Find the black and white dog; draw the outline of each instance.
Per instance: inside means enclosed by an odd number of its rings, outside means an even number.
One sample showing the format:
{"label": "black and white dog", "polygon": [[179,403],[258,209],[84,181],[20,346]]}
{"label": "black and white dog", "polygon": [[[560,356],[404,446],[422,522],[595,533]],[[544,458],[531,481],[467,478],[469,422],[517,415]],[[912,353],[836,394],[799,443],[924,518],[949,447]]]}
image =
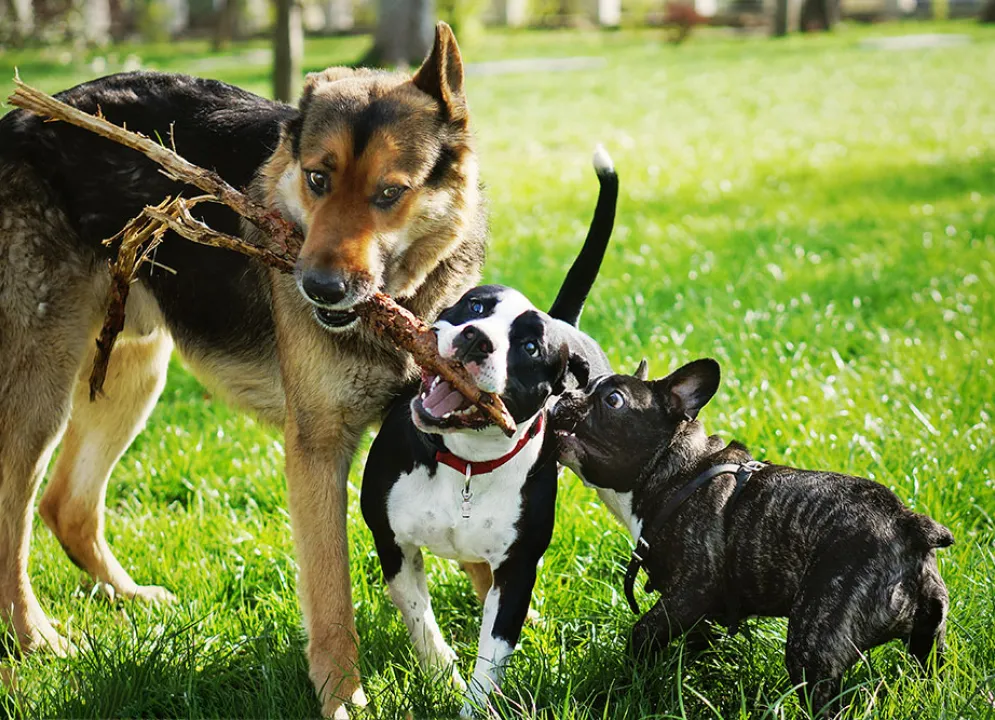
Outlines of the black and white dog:
{"label": "black and white dog", "polygon": [[[588,235],[548,315],[537,309],[519,291],[493,284],[472,289],[441,315],[435,325],[440,355],[462,361],[481,389],[500,395],[517,424],[517,433],[509,439],[445,382],[428,375],[393,404],[370,451],[362,486],[362,513],[372,532],[393,602],[400,610],[423,668],[448,673],[465,694],[463,716],[485,707],[487,696],[498,685],[527,615],[539,561],[552,537],[558,471],[554,443],[544,424],[549,401],[569,387],[585,385],[589,376],[610,373],[609,363],[597,343],[576,329],[580,314],[599,269],[613,226],[619,184],[610,159],[600,147],[593,158],[600,185],[598,202]],[[464,564],[484,605],[477,662],[468,688],[455,665],[456,656],[445,640],[433,615],[421,553],[422,548]]]}

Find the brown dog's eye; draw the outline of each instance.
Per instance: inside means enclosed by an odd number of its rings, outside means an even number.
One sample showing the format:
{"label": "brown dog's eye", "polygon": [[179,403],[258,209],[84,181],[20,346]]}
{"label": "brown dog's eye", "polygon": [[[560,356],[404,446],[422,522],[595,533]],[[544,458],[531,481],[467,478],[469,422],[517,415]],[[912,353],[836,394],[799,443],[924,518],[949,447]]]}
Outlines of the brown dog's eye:
{"label": "brown dog's eye", "polygon": [[616,390],[605,396],[604,401],[607,406],[614,410],[618,410],[625,406],[626,403],[624,395],[620,391]]}
{"label": "brown dog's eye", "polygon": [[383,188],[377,195],[374,200],[374,204],[381,208],[387,208],[393,205],[403,194],[407,188],[395,185]]}
{"label": "brown dog's eye", "polygon": [[317,195],[321,195],[328,191],[328,178],[327,174],[319,171],[306,171],[306,180],[311,190]]}

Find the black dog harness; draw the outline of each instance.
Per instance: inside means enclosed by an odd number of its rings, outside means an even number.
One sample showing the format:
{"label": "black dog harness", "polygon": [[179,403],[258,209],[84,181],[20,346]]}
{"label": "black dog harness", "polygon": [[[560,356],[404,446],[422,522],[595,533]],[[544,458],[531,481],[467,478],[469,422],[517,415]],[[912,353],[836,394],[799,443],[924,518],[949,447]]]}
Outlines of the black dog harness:
{"label": "black dog harness", "polygon": [[[754,473],[764,468],[765,464],[755,460],[743,463],[725,463],[713,466],[707,469],[678,491],[661,510],[653,518],[655,527],[659,527],[660,523],[667,520],[686,500],[704,485],[719,475],[734,474],[737,484],[726,506],[731,506]],[[640,534],[625,573],[624,589],[627,600],[633,613],[640,614],[640,609],[634,595],[634,583],[639,571],[642,567],[650,547],[649,543]]]}

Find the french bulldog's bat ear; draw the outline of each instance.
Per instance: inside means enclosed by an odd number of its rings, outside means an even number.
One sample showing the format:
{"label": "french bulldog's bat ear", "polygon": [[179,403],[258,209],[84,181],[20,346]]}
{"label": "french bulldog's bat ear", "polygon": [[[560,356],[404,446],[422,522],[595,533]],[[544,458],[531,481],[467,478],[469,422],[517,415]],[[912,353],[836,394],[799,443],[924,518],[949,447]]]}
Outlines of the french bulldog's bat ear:
{"label": "french bulldog's bat ear", "polygon": [[434,45],[428,56],[412,78],[413,84],[438,102],[446,119],[456,123],[465,122],[467,115],[466,99],[464,93],[464,72],[461,54],[452,30],[445,22],[439,22],[436,27]]}
{"label": "french bulldog's bat ear", "polygon": [[680,368],[670,375],[651,384],[655,393],[669,413],[674,417],[689,420],[694,420],[701,408],[707,404],[717,391],[720,380],[720,365],[714,360],[709,358],[694,361]]}
{"label": "french bulldog's bat ear", "polygon": [[640,362],[636,370],[633,375],[635,378],[641,381],[646,382],[649,376],[648,369],[648,360],[644,357]]}

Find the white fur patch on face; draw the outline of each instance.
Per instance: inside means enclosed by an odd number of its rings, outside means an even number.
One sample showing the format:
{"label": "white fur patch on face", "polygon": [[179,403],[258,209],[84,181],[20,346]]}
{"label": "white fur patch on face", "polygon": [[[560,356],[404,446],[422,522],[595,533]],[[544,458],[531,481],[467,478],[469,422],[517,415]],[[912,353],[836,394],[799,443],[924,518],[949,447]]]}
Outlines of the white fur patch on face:
{"label": "white fur patch on face", "polygon": [[438,321],[435,325],[438,335],[438,348],[441,355],[449,360],[455,356],[454,342],[467,327],[472,326],[487,336],[494,348],[486,360],[480,363],[474,362],[466,364],[467,369],[474,378],[479,388],[485,391],[497,394],[503,393],[507,385],[508,356],[510,348],[509,336],[512,324],[522,314],[535,309],[534,305],[522,294],[512,289],[504,289],[498,302],[489,315],[471,320],[459,325],[453,325],[445,321]]}
{"label": "white fur patch on face", "polygon": [[297,163],[291,163],[279,179],[276,192],[278,208],[283,215],[289,218],[303,228],[307,226],[307,213],[302,199],[300,195],[302,183],[301,170]]}

